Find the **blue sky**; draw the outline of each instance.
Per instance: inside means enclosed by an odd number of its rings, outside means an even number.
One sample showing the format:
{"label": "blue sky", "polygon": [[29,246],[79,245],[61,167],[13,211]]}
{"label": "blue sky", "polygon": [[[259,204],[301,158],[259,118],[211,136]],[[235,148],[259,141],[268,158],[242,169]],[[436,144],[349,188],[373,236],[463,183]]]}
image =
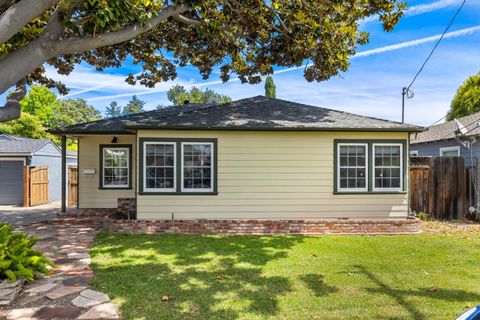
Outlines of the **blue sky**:
{"label": "blue sky", "polygon": [[[461,0],[408,1],[409,10],[392,32],[385,32],[377,20],[363,22],[362,28],[371,33],[369,44],[359,48],[357,56],[352,58],[350,70],[337,77],[325,82],[307,82],[303,77],[303,69],[277,71],[273,77],[277,87],[277,97],[298,102],[393,120],[401,120],[401,88],[408,85],[435,43],[435,37],[441,34],[460,4]],[[406,122],[423,125],[429,125],[444,116],[458,87],[467,77],[480,71],[480,0],[467,0],[466,4],[424,70],[412,88],[416,96],[406,102]],[[158,105],[168,105],[165,92],[175,84],[181,84],[187,87],[195,85],[203,88],[207,87],[236,99],[257,95],[264,93],[263,83],[258,85],[242,84],[236,80],[221,84],[217,74],[212,74],[211,78],[204,81],[195,68],[187,67],[178,70],[178,78],[172,82],[158,84],[154,89],[128,85],[124,81],[124,76],[131,72],[136,74],[141,68],[126,62],[121,68],[98,72],[85,64],[80,65],[67,77],[56,75],[51,68],[46,67],[53,78],[61,80],[70,87],[70,97],[82,97],[102,111],[114,99],[121,105],[125,105],[134,93],[147,102],[146,109],[151,109]]]}

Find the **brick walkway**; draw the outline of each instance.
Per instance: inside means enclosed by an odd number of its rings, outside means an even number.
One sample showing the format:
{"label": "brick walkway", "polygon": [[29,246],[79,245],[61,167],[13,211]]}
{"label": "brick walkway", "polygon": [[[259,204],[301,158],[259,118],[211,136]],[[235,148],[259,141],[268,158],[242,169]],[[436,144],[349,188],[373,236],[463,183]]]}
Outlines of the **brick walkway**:
{"label": "brick walkway", "polygon": [[[57,219],[52,221],[16,227],[15,231],[24,231],[41,239],[36,245],[37,249],[43,251],[56,265],[51,275],[43,277],[33,282],[24,284],[18,294],[8,306],[0,307],[0,318],[7,319],[114,319],[120,318],[117,308],[106,295],[91,288],[91,281],[93,277],[93,273],[89,266],[90,260],[88,249],[98,229],[98,225],[87,219]],[[3,291],[7,295],[12,289],[3,289],[0,283],[0,299]]]}

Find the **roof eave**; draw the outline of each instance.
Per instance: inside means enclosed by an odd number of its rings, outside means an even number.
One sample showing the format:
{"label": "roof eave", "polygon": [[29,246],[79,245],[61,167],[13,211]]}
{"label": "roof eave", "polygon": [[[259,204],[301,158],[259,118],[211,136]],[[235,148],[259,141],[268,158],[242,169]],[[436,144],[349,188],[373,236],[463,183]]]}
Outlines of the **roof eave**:
{"label": "roof eave", "polygon": [[200,127],[196,126],[149,126],[129,126],[125,128],[140,130],[204,130],[239,131],[341,131],[364,132],[419,132],[423,131],[423,128],[417,127],[393,128],[358,128],[336,127],[331,128],[326,127],[322,128],[306,127],[280,127],[270,128],[266,127],[262,128],[242,127],[212,127],[204,126]]}
{"label": "roof eave", "polygon": [[125,130],[110,130],[106,131],[102,130],[49,130],[48,132],[55,135],[73,135],[94,134],[126,134],[130,135],[135,133],[134,132]]}

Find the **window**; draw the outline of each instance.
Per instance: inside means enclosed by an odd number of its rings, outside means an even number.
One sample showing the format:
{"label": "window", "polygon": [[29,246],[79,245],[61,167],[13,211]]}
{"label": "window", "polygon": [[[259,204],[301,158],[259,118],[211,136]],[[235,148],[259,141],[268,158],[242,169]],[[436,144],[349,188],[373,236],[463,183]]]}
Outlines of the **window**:
{"label": "window", "polygon": [[153,191],[172,192],[176,191],[175,183],[176,177],[176,172],[175,168],[176,160],[176,147],[175,143],[170,143],[164,142],[160,143],[152,142],[145,142],[143,151],[144,153],[143,159],[144,163],[144,190]]}
{"label": "window", "polygon": [[407,165],[405,157],[407,146],[407,140],[375,140],[335,140],[335,168],[334,193],[367,193],[371,192],[384,193],[396,193],[405,191],[405,169]]}
{"label": "window", "polygon": [[141,166],[140,185],[142,194],[161,194],[165,193],[178,194],[216,194],[216,139],[172,139],[140,138],[140,144]]}
{"label": "window", "polygon": [[440,148],[440,156],[447,157],[456,157],[460,156],[460,147],[458,146],[454,146],[452,147],[448,147]]}
{"label": "window", "polygon": [[131,188],[131,183],[130,169],[131,163],[131,145],[118,145],[112,146],[100,145],[101,161],[101,168],[100,187],[105,189],[112,188]]}
{"label": "window", "polygon": [[182,191],[188,191],[192,192],[203,191],[213,191],[212,185],[213,179],[212,173],[213,143],[200,143],[182,142]]}
{"label": "window", "polygon": [[338,179],[337,183],[339,191],[368,191],[367,173],[368,169],[367,165],[368,161],[367,152],[368,148],[368,144],[342,143],[338,144],[337,155],[339,163],[337,168],[338,170],[337,175]]}
{"label": "window", "polygon": [[402,167],[403,167],[402,154],[403,144],[379,144],[373,143],[373,152],[374,182],[373,191],[402,191],[403,176]]}

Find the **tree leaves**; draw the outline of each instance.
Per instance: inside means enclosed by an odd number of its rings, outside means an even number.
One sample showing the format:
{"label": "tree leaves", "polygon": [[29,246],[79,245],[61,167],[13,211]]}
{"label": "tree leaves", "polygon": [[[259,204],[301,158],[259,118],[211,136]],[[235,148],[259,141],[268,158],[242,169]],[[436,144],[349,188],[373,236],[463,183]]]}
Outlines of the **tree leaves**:
{"label": "tree leaves", "polygon": [[456,94],[451,103],[450,111],[448,112],[447,119],[448,121],[474,113],[480,111],[480,72],[476,75],[470,76],[458,89]]}
{"label": "tree leaves", "polygon": [[[48,62],[64,75],[70,73],[74,65],[84,61],[100,70],[110,67],[119,67],[129,56],[143,67],[143,73],[127,78],[130,84],[138,83],[151,88],[158,82],[176,79],[176,67],[189,64],[197,68],[204,79],[208,78],[216,67],[220,68],[222,81],[226,81],[235,75],[243,82],[260,83],[261,76],[273,73],[273,66],[287,67],[300,66],[306,61],[311,62],[303,74],[307,81],[323,81],[346,71],[349,66],[349,58],[356,53],[357,46],[368,42],[368,33],[359,30],[359,21],[376,14],[387,31],[392,30],[405,10],[405,3],[395,0],[345,0],[341,1],[295,0],[272,1],[256,0],[178,0],[171,2],[147,0],[112,1],[100,0],[83,0],[74,8],[65,8],[62,17],[64,28],[57,39],[79,38],[87,39],[127,28],[133,24],[149,25],[152,19],[172,6],[179,5],[188,5],[191,9],[181,14],[187,19],[168,18],[149,31],[125,42],[109,46],[52,58]],[[16,52],[41,34],[52,14],[51,10],[29,24],[5,44],[0,45],[0,59]],[[45,70],[41,67],[28,75],[28,83],[41,83],[51,87],[56,87],[64,93],[65,87],[45,76]],[[188,23],[189,19],[200,23]]]}

